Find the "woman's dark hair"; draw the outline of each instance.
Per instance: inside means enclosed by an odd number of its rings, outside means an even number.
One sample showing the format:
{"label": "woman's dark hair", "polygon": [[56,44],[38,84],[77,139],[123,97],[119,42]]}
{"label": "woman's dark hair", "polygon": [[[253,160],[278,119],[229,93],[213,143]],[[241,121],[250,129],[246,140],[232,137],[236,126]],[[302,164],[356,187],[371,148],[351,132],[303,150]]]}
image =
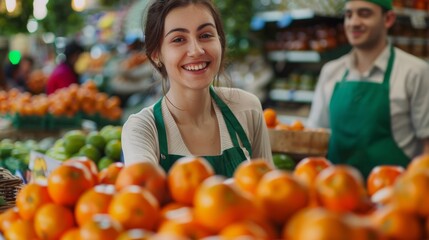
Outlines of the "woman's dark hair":
{"label": "woman's dark hair", "polygon": [[[151,59],[153,53],[159,53],[162,45],[165,20],[171,10],[181,7],[185,7],[192,4],[197,4],[205,6],[210,11],[215,23],[217,32],[218,33],[222,51],[219,73],[223,74],[225,69],[225,60],[226,42],[224,30],[218,9],[214,5],[211,0],[155,0],[150,3],[144,22],[145,20],[144,28],[146,53],[151,63],[160,73],[163,78],[167,79],[167,73],[164,66],[158,68],[152,58]],[[219,80],[219,74],[216,78]]]}

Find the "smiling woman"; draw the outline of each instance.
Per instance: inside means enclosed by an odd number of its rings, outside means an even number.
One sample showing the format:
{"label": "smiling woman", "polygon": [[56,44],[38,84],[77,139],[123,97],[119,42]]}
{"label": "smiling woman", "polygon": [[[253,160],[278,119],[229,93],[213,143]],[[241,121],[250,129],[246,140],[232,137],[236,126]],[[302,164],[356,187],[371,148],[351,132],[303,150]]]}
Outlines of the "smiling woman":
{"label": "smiling woman", "polygon": [[263,115],[261,104],[256,96],[239,89],[219,87],[219,80],[221,75],[225,76],[224,69],[226,50],[226,38],[219,12],[210,0],[168,0],[164,1],[154,1],[149,4],[145,22],[145,34],[146,54],[157,72],[162,76],[165,96],[152,106],[143,109],[138,113],[131,115],[123,126],[122,141],[125,163],[148,161],[160,164],[167,172],[175,161],[184,156],[198,156],[206,158],[212,165],[217,174],[231,176],[236,167],[243,161],[255,158],[263,158],[272,165],[272,159],[269,138]]}

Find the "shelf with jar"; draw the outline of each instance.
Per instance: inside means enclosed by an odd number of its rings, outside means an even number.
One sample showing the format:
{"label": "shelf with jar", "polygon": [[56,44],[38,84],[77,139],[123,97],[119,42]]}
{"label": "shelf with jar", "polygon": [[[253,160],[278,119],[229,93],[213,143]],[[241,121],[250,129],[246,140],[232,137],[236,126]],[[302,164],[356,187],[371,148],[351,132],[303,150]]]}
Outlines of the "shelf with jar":
{"label": "shelf with jar", "polygon": [[408,8],[396,8],[395,11],[398,17],[395,24],[389,31],[389,37],[392,43],[399,48],[411,54],[421,58],[429,62],[429,10]]}
{"label": "shelf with jar", "polygon": [[[266,20],[264,27],[254,32],[259,35],[263,42],[264,51],[267,59],[272,65],[275,72],[275,76],[272,80],[268,90],[268,98],[267,102],[270,104],[285,103],[292,103],[302,105],[309,105],[313,99],[314,91],[319,72],[323,64],[330,60],[337,58],[345,54],[351,49],[347,43],[343,28],[342,18],[338,16],[324,16],[319,14],[312,10],[305,9],[285,12],[278,11],[278,16],[261,13],[257,17]],[[285,13],[294,18],[288,26],[284,26]]]}
{"label": "shelf with jar", "polygon": [[[264,19],[264,27],[260,29],[252,28],[257,32],[261,33],[266,56],[276,70],[276,76],[273,80],[268,91],[269,101],[273,102],[277,101],[310,104],[314,94],[312,89],[302,89],[298,87],[291,87],[296,71],[305,71],[309,64],[317,65],[320,69],[325,62],[335,59],[347,53],[351,48],[347,43],[343,28],[343,16],[340,14],[327,16],[308,9],[297,9],[299,10],[279,11],[272,10],[256,13],[253,23]],[[429,11],[423,10],[420,5],[420,9],[407,7],[395,8],[398,17],[396,23],[389,33],[390,39],[394,45],[429,62]],[[313,71],[314,79],[314,86],[317,79],[317,70]]]}

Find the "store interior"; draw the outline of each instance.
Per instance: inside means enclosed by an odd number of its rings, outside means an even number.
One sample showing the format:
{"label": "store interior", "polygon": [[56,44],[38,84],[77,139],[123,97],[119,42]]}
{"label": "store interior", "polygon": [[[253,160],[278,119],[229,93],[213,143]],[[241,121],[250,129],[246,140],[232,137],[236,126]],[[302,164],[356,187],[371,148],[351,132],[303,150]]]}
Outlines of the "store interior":
{"label": "store interior", "polygon": [[[227,38],[227,77],[220,79],[225,86],[243,89],[257,96],[261,103],[266,127],[255,130],[266,134],[252,143],[269,139],[271,149],[265,148],[272,159],[251,159],[243,152],[243,165],[238,165],[233,177],[212,180],[197,196],[196,191],[208,177],[218,177],[203,157],[190,157],[194,165],[189,169],[166,172],[146,159],[136,164],[125,164],[121,130],[129,116],[153,104],[165,94],[162,80],[146,57],[143,20],[149,0],[0,0],[0,236],[26,236],[17,239],[58,239],[68,231],[76,231],[60,239],[80,239],[86,230],[104,237],[84,239],[148,239],[168,221],[178,222],[164,228],[188,239],[213,239],[203,237],[226,234],[222,230],[230,225],[235,227],[229,234],[249,233],[242,239],[281,239],[429,239],[429,209],[423,203],[429,201],[429,171],[420,171],[429,167],[429,154],[414,158],[406,169],[399,165],[386,165],[374,168],[368,178],[349,165],[335,164],[326,159],[331,129],[306,127],[320,72],[325,63],[340,57],[351,51],[343,29],[345,0],[213,0],[221,13]],[[429,62],[429,0],[393,0],[393,6],[397,16],[395,24],[388,32],[389,41],[402,50]],[[47,95],[47,80],[66,57],[68,43],[74,39],[83,47],[75,66],[78,82]],[[109,199],[99,203],[95,195],[82,200],[85,192],[102,185],[114,188],[113,193],[103,189]],[[53,178],[63,179],[67,175],[56,170],[78,165],[82,174],[72,182],[54,182]],[[130,185],[140,187],[138,195],[123,195],[120,191]],[[98,213],[104,218],[89,227],[83,224]],[[44,216],[36,217],[36,213],[48,205],[56,205]],[[136,210],[142,202],[150,213],[148,217]],[[125,229],[114,229],[112,221],[116,219]],[[180,189],[182,183],[191,185],[192,189]],[[265,235],[255,235],[254,229],[260,229]],[[159,152],[158,160],[167,158]],[[398,178],[407,171],[409,177]],[[248,142],[239,138],[243,146]],[[119,194],[122,199],[113,202]],[[26,219],[18,214],[28,214]]]}
{"label": "store interior", "polygon": [[[80,75],[80,84],[93,79],[101,92],[120,97],[123,109],[122,122],[131,113],[151,103],[161,95],[158,82],[145,58],[141,56],[144,43],[141,21],[147,1],[120,1],[116,4],[111,1],[77,0],[64,7],[65,2],[34,4],[34,8],[25,7],[25,1],[2,1],[0,8],[1,21],[15,20],[20,17],[20,21],[0,31],[0,43],[1,61],[3,66],[26,56],[33,58],[34,62],[31,70],[38,73],[33,74],[29,84],[32,89],[27,89],[33,94],[43,93],[44,82],[60,59],[66,41],[72,38],[78,39],[85,47],[77,68]],[[250,11],[248,2],[234,3],[227,1],[218,4],[223,16],[228,38],[230,63],[227,70],[232,82],[232,86],[245,89],[257,95],[264,106],[277,109],[282,120],[288,122],[298,119],[304,121],[308,115],[318,75],[323,64],[344,54],[350,49],[345,38],[342,26],[342,9],[344,1],[322,1],[318,4],[312,4],[312,1],[267,1],[253,0]],[[423,1],[393,1],[398,15],[398,21],[391,30],[391,41],[402,49],[424,59],[429,59],[427,3]],[[60,14],[69,15],[68,19],[60,18]],[[12,2],[16,3],[15,8],[11,8]]]}

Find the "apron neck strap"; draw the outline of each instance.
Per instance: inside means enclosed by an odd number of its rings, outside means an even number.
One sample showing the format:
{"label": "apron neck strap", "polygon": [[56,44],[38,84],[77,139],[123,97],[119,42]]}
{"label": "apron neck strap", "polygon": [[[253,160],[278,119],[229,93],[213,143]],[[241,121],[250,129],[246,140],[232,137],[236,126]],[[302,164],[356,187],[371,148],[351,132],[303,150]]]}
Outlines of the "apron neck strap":
{"label": "apron neck strap", "polygon": [[395,58],[395,53],[393,45],[391,45],[390,48],[390,55],[387,66],[386,71],[384,77],[383,84],[385,85],[389,85],[390,78],[393,67],[394,62]]}
{"label": "apron neck strap", "polygon": [[[390,54],[385,72],[383,81],[383,85],[388,85],[390,80],[391,73],[393,68],[393,65],[395,57],[395,53],[393,45],[390,45]],[[345,73],[344,73],[341,81],[343,82],[347,80],[346,79],[349,73],[349,69],[346,69]]]}
{"label": "apron neck strap", "polygon": [[250,143],[248,139],[244,130],[239,122],[230,109],[220,98],[215,92],[213,88],[214,87],[210,87],[210,93],[213,98],[220,109],[226,121],[226,124],[231,137],[233,141],[235,147],[239,147],[238,141],[236,139],[234,143],[234,138],[236,138],[237,133],[239,137],[244,146],[248,152],[250,157],[252,156],[252,151]]}
{"label": "apron neck strap", "polygon": [[165,124],[163,120],[162,111],[162,99],[164,98],[160,98],[154,107],[154,115],[156,127],[157,128],[158,138],[160,150],[161,158],[164,159],[168,156],[168,147],[166,131]]}
{"label": "apron neck strap", "polygon": [[[225,120],[229,134],[233,143],[235,147],[239,147],[239,143],[237,138],[237,134],[251,157],[252,155],[252,151],[250,143],[246,135],[244,130],[241,125],[227,105],[217,96],[213,88],[210,86],[210,93],[213,98],[220,109]],[[162,114],[162,97],[154,106],[154,113],[155,123],[157,128],[158,136],[161,158],[166,158],[168,155],[168,147],[166,131],[165,125]]]}

